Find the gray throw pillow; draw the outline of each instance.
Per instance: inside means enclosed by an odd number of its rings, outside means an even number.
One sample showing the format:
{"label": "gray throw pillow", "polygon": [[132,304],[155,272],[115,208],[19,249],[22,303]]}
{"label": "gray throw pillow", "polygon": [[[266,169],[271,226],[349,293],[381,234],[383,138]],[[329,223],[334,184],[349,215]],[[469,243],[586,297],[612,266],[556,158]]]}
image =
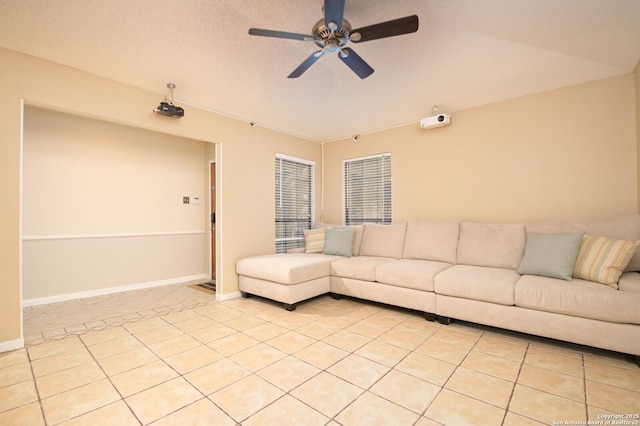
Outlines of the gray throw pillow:
{"label": "gray throw pillow", "polygon": [[353,241],[356,230],[352,228],[344,228],[338,229],[328,228],[326,231],[326,242],[323,254],[330,255],[335,255],[339,256],[352,257],[353,249]]}
{"label": "gray throw pillow", "polygon": [[561,279],[570,281],[582,241],[583,233],[528,233],[524,256],[518,269],[518,273],[525,275],[535,275]]}

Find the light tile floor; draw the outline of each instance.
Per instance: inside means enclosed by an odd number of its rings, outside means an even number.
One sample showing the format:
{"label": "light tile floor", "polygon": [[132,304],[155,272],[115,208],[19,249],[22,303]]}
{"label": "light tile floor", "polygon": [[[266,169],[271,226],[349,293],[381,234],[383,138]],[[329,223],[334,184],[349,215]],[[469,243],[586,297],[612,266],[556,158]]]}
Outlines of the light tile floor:
{"label": "light tile floor", "polygon": [[[255,297],[216,303],[212,295],[182,284],[24,309],[27,348],[0,354],[0,425],[187,425],[392,425],[546,425],[603,420],[602,415],[640,415],[640,369],[622,355],[459,322],[447,326],[426,321],[420,313],[346,298],[337,301],[325,296],[299,304],[295,312],[287,312],[279,304]],[[640,419],[623,419],[633,424],[640,424]]]}

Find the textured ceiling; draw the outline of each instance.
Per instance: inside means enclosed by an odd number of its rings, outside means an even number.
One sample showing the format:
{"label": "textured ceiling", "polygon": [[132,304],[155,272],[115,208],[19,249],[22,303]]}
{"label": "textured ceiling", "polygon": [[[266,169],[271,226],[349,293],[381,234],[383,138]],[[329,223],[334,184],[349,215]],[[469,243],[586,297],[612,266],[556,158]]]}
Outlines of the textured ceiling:
{"label": "textured ceiling", "polygon": [[176,83],[175,102],[187,110],[197,106],[320,142],[329,141],[413,122],[432,114],[432,104],[439,103],[441,112],[452,113],[469,108],[537,92],[633,72],[640,57],[640,0],[346,0],[345,17],[355,28],[415,14],[420,18],[419,32],[350,46],[375,69],[375,74],[362,81],[334,55],[325,55],[299,79],[286,79],[287,75],[317,49],[313,43],[251,36],[246,32],[253,27],[307,34],[322,15],[322,0],[134,0],[0,0],[0,46],[66,65],[160,94],[159,99],[168,94],[166,82]]}

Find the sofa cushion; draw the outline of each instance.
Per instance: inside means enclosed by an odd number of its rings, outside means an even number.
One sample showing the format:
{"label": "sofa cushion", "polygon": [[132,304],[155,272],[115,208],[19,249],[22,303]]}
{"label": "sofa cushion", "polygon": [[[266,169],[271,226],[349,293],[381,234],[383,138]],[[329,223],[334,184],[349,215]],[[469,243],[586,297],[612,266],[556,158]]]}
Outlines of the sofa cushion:
{"label": "sofa cushion", "polygon": [[324,249],[325,245],[326,237],[326,228],[319,228],[317,229],[304,230],[305,242],[305,253],[311,254],[316,253],[322,253]]}
{"label": "sofa cushion", "polygon": [[352,228],[331,229],[330,228],[326,230],[326,240],[323,254],[350,257],[353,255],[353,241],[356,230]]}
{"label": "sofa cushion", "polygon": [[538,275],[567,280],[571,280],[574,267],[582,241],[583,233],[527,233],[527,238],[524,256],[517,272],[524,275]]}
{"label": "sofa cushion", "polygon": [[439,273],[434,280],[436,293],[444,295],[476,300],[490,302],[505,305],[511,305],[515,304],[514,293],[515,284],[521,276],[516,271],[508,269],[488,267],[464,265],[456,265]]}
{"label": "sofa cushion", "polygon": [[573,273],[574,277],[596,282],[610,286],[616,289],[618,288],[618,279],[635,253],[638,244],[637,241],[622,240],[616,240],[602,236],[588,235],[584,235]]}
{"label": "sofa cushion", "polygon": [[452,266],[450,263],[420,260],[403,259],[395,261],[384,263],[377,266],[376,271],[376,281],[386,284],[402,287],[416,289],[426,291],[434,291],[434,277],[440,272]]}
{"label": "sofa cushion", "polygon": [[626,272],[621,275],[618,283],[620,291],[625,292],[631,292],[640,293],[640,273],[634,272]]}
{"label": "sofa cushion", "polygon": [[457,264],[503,268],[516,270],[522,260],[526,241],[524,224],[487,224],[467,222],[460,222],[460,234],[457,251]]}
{"label": "sofa cushion", "polygon": [[330,265],[333,260],[342,259],[341,257],[318,254],[272,254],[241,259],[236,262],[236,272],[240,275],[247,276],[284,284],[295,284],[330,275]]}
{"label": "sofa cushion", "polygon": [[640,310],[636,307],[640,306],[640,293],[616,290],[610,287],[589,281],[578,279],[568,281],[551,278],[528,275],[521,277],[516,286],[515,304],[521,307],[605,321],[621,323],[640,324]]}
{"label": "sofa cushion", "polygon": [[348,278],[374,282],[376,278],[376,267],[381,264],[394,261],[396,259],[390,258],[363,256],[357,256],[359,257],[345,258],[338,258],[331,263],[330,268],[330,274],[333,276]]}
{"label": "sofa cushion", "polygon": [[364,229],[363,225],[351,225],[345,227],[347,228],[356,230],[355,231],[353,242],[353,256],[359,256],[360,254],[360,248]]}
{"label": "sofa cushion", "polygon": [[402,258],[406,228],[406,223],[388,225],[384,225],[365,223],[360,248],[359,256],[385,257],[398,259]]}
{"label": "sofa cushion", "polygon": [[403,258],[408,259],[417,259],[444,262],[452,264],[456,263],[456,255],[459,233],[459,221],[432,221],[412,220],[407,223],[407,228],[404,245]]}

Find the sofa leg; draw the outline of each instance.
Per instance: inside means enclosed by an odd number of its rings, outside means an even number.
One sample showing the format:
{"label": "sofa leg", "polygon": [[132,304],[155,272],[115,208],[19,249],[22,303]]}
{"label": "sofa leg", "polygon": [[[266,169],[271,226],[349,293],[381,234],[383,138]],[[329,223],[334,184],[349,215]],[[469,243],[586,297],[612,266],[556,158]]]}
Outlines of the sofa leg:
{"label": "sofa leg", "polygon": [[241,294],[243,298],[247,298],[251,297],[251,294],[247,293],[248,292],[241,291]]}
{"label": "sofa leg", "polygon": [[636,355],[635,358],[636,363],[639,368],[640,368],[640,355]]}
{"label": "sofa leg", "polygon": [[288,311],[294,311],[296,308],[296,304],[291,304],[283,303],[284,308]]}
{"label": "sofa leg", "polygon": [[330,293],[331,298],[333,298],[335,300],[339,300],[343,298],[343,296],[339,294],[335,293]]}
{"label": "sofa leg", "polygon": [[434,313],[424,312],[424,315],[425,319],[431,322],[433,322],[436,320],[436,316]]}
{"label": "sofa leg", "polygon": [[437,321],[441,324],[445,325],[449,325],[451,322],[452,321],[450,317],[439,316],[438,314],[437,319]]}

